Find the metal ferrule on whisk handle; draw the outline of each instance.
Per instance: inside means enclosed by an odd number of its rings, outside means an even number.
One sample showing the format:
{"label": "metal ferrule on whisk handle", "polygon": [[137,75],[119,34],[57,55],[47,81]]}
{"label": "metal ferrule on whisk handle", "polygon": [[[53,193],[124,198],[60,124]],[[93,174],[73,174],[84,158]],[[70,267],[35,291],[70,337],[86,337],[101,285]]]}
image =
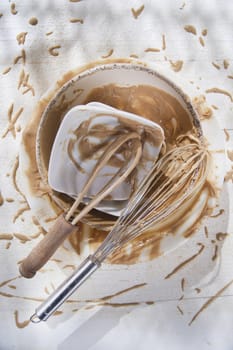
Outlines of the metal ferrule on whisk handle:
{"label": "metal ferrule on whisk handle", "polygon": [[48,299],[43,302],[35,311],[31,318],[32,323],[37,323],[41,321],[46,321],[59,307],[61,305],[65,302],[70,295],[74,293],[74,291],[100,267],[101,263],[97,260],[91,255],[86,258],[75,272],[70,276],[50,295]]}
{"label": "metal ferrule on whisk handle", "polygon": [[119,226],[115,225],[111,235],[107,237],[97,250],[94,255],[89,255],[81,264],[75,272],[64,281],[35,311],[35,313],[31,316],[30,320],[34,323],[38,323],[41,321],[46,321],[79,287],[101,266],[101,264],[105,259],[112,251],[116,249],[116,242],[110,238],[114,237],[115,226],[119,231]]}

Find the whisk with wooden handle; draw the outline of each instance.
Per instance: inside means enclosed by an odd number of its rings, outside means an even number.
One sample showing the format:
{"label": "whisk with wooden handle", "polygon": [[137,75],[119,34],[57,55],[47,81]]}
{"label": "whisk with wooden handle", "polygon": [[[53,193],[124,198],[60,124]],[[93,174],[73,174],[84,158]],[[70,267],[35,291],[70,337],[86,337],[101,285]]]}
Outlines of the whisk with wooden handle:
{"label": "whisk with wooden handle", "polygon": [[[118,137],[107,146],[101,157],[97,162],[96,165],[82,190],[77,197],[72,206],[65,216],[64,213],[58,217],[51,229],[39,243],[21,263],[19,268],[21,275],[27,278],[33,277],[38,270],[45,264],[67,237],[73,232],[77,230],[76,224],[92,209],[116,187],[125,180],[134,169],[139,162],[142,152],[142,146],[140,140],[140,135],[134,132],[131,132]],[[77,209],[83,198],[92,184],[100,170],[104,167],[113,155],[127,142],[131,142],[130,147],[132,150],[126,159],[123,166],[119,168],[119,169],[105,185],[81,211],[77,213]]]}
{"label": "whisk with wooden handle", "polygon": [[32,322],[46,321],[53,312],[95,271],[100,267],[105,258],[118,249],[122,247],[122,245],[136,237],[153,225],[159,223],[175,213],[181,205],[195,197],[201,190],[207,178],[209,165],[209,153],[202,144],[195,140],[190,144],[185,144],[185,142],[165,154],[153,167],[140,186],[131,197],[127,206],[115,224],[112,230],[93,255],[88,256],[77,270],[54,291],[49,298],[36,309],[35,313],[31,318]]}

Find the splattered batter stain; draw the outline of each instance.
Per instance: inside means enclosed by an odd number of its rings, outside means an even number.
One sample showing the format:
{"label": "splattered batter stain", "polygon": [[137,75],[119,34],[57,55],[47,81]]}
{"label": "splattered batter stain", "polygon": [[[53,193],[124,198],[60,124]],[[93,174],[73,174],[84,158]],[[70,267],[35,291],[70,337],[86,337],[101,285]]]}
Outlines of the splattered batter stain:
{"label": "splattered batter stain", "polygon": [[2,72],[3,76],[4,75],[8,74],[11,70],[13,68],[10,67],[5,68]]}
{"label": "splattered batter stain", "polygon": [[233,162],[233,150],[227,150],[227,155],[229,159],[229,160]]}
{"label": "splattered batter stain", "polygon": [[228,131],[226,131],[228,130],[224,128],[224,132],[226,137],[226,141],[227,143],[230,139],[230,135]]}
{"label": "splattered batter stain", "polygon": [[217,241],[221,241],[225,240],[228,235],[228,233],[227,233],[220,232],[216,233],[216,239]]}
{"label": "splattered batter stain", "polygon": [[212,62],[212,65],[218,70],[222,69],[220,68],[222,67],[218,64],[214,62]]}
{"label": "splattered batter stain", "polygon": [[160,49],[158,48],[150,47],[146,49],[145,48],[144,52],[160,52]]}
{"label": "splattered batter stain", "polygon": [[201,246],[201,247],[198,252],[189,258],[184,261],[172,270],[164,279],[167,279],[171,277],[172,276],[182,268],[197,257],[198,256],[201,254],[205,247],[202,243]]}
{"label": "splattered batter stain", "polygon": [[0,240],[12,240],[13,239],[13,235],[11,234],[0,233]]}
{"label": "splattered batter stain", "polygon": [[182,292],[184,292],[185,280],[185,278],[182,278],[181,283],[181,288]]}
{"label": "splattered batter stain", "polygon": [[197,33],[196,28],[192,25],[185,25],[184,28],[185,31],[194,35],[198,34]]}
{"label": "splattered batter stain", "polygon": [[112,55],[114,51],[113,49],[110,49],[108,53],[105,55],[100,56],[104,59],[109,57],[112,56]]}
{"label": "splattered batter stain", "polygon": [[76,268],[76,266],[72,264],[68,264],[64,266],[63,265],[62,269],[72,269],[74,271]]}
{"label": "splattered batter stain", "polygon": [[229,65],[229,60],[228,62],[225,58],[223,61],[223,65],[224,69],[228,69]]}
{"label": "splattered batter stain", "polygon": [[25,43],[26,37],[28,33],[29,32],[23,32],[19,33],[16,37],[18,44],[19,45],[23,45]]}
{"label": "splattered batter stain", "polygon": [[233,184],[233,165],[231,168],[226,174],[224,178],[224,180],[225,182],[232,181]]}
{"label": "splattered batter stain", "polygon": [[232,102],[233,102],[233,98],[231,94],[227,91],[223,89],[215,87],[209,89],[208,90],[207,88],[206,93],[216,93],[225,95],[229,97],[231,101]]}
{"label": "splattered batter stain", "polygon": [[177,305],[177,309],[180,313],[182,316],[184,314],[183,310]]}
{"label": "splattered batter stain", "polygon": [[55,45],[57,46],[54,46],[48,49],[50,55],[54,56],[58,56],[59,54],[58,50],[62,47],[59,45]]}
{"label": "splattered batter stain", "polygon": [[29,77],[30,77],[29,73],[27,73],[22,69],[19,76],[18,86],[17,89],[19,90],[21,87],[26,89],[21,90],[23,95],[29,92],[29,90],[32,94],[32,96],[35,96],[35,91],[33,87],[29,82]]}
{"label": "splattered batter stain", "polygon": [[208,30],[206,28],[202,30],[202,34],[203,36],[207,36]]}
{"label": "splattered batter stain", "polygon": [[24,243],[31,240],[29,237],[23,234],[19,233],[14,233],[14,237],[18,239],[21,243]]}
{"label": "splattered batter stain", "polygon": [[209,234],[207,226],[204,226],[204,231],[206,238],[208,238],[208,234]]}
{"label": "splattered batter stain", "polygon": [[199,41],[202,47],[203,46],[204,48],[205,44],[204,39],[201,37],[199,37]]}
{"label": "splattered batter stain", "polygon": [[210,216],[211,218],[215,218],[220,216],[226,211],[224,209],[220,209],[218,213],[215,214]]}
{"label": "splattered batter stain", "polygon": [[182,60],[172,61],[170,59],[169,63],[170,61],[171,68],[172,68],[174,72],[178,72],[182,69],[183,65],[183,61]]}
{"label": "splattered batter stain", "polygon": [[136,10],[133,8],[131,8],[131,12],[132,12],[134,18],[137,19],[142,13],[145,7],[143,4],[142,6],[141,6]]}
{"label": "splattered batter stain", "polygon": [[139,58],[139,56],[135,54],[130,54],[131,59],[132,58],[137,58],[135,59]]}
{"label": "splattered batter stain", "polygon": [[29,325],[30,321],[30,319],[23,321],[19,321],[18,312],[18,310],[15,310],[14,313],[15,321],[17,328],[21,328],[20,329],[24,328]]}
{"label": "splattered batter stain", "polygon": [[70,21],[70,23],[79,23],[83,24],[84,22],[84,20],[79,18],[71,18]]}
{"label": "splattered batter stain", "polygon": [[29,20],[29,24],[33,26],[37,25],[38,23],[38,19],[35,17],[31,17]]}
{"label": "splattered batter stain", "polygon": [[1,207],[4,203],[4,199],[0,191],[0,205]]}
{"label": "splattered batter stain", "polygon": [[24,66],[26,62],[26,53],[24,49],[21,50],[21,55],[17,56],[14,60],[13,63],[16,64],[17,64],[21,59]]}
{"label": "splattered batter stain", "polygon": [[1,288],[11,282],[16,280],[17,279],[21,278],[21,276],[17,276],[17,277],[12,278],[4,281],[0,283],[0,288]]}
{"label": "splattered batter stain", "polygon": [[14,138],[16,138],[16,132],[15,125],[18,119],[22,113],[24,109],[22,106],[13,116],[14,108],[14,104],[12,103],[9,108],[8,111],[8,126],[6,130],[2,136],[2,138],[5,138],[8,133],[11,132]]}
{"label": "splattered batter stain", "polygon": [[214,253],[212,257],[212,261],[215,261],[217,259],[218,255],[218,247],[216,244],[214,248]]}
{"label": "splattered batter stain", "polygon": [[162,50],[166,50],[166,38],[164,34],[162,36]]}
{"label": "splattered batter stain", "polygon": [[[25,204],[26,205],[21,208],[19,208],[14,216],[12,221],[13,221],[14,224],[18,218],[25,212],[30,210],[30,209],[29,205],[25,202],[24,202]],[[25,243],[26,240],[21,240],[22,243]]]}
{"label": "splattered batter stain", "polygon": [[193,317],[189,323],[189,325],[191,325],[203,311],[217,299],[226,289],[230,287],[233,282],[233,280],[232,280],[228,283],[213,296],[206,301],[198,311]]}
{"label": "splattered batter stain", "polygon": [[11,6],[11,14],[15,15],[19,12],[16,10],[16,6],[15,3],[12,3]]}

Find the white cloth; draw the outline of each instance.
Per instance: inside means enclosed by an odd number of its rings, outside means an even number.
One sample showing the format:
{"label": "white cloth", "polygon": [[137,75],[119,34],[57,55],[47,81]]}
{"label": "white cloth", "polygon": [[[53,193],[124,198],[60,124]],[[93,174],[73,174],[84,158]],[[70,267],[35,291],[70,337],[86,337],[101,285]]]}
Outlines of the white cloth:
{"label": "white cloth", "polygon": [[[63,314],[55,316],[47,324],[29,325],[23,329],[16,328],[15,317],[21,322],[27,319],[40,303],[34,299],[45,298],[72,270],[71,263],[77,264],[77,254],[70,254],[70,260],[59,264],[52,260],[46,267],[47,273],[41,273],[33,280],[16,279],[3,284],[2,282],[18,276],[17,262],[24,257],[41,237],[29,239],[41,229],[14,183],[15,178],[20,184],[17,159],[23,129],[31,119],[32,112],[41,95],[63,74],[70,69],[111,54],[114,58],[135,55],[140,59],[154,62],[172,78],[181,83],[185,91],[192,97],[205,93],[208,104],[218,107],[213,111],[222,128],[227,130],[228,169],[232,168],[233,132],[232,97],[218,93],[206,93],[206,90],[216,87],[228,91],[233,97],[233,71],[232,18],[233,4],[229,1],[179,1],[165,0],[161,2],[150,0],[138,1],[83,0],[78,2],[65,0],[49,1],[32,1],[22,0],[15,3],[5,1],[0,4],[0,85],[0,155],[1,159],[0,190],[4,202],[0,207],[0,245],[1,249],[0,296],[0,348],[5,350],[18,349],[93,349],[148,349],[154,347],[160,350],[169,349],[220,349],[225,350],[233,348],[231,325],[233,321],[233,286],[231,286],[188,327],[190,320],[210,296],[217,292],[233,278],[232,266],[233,230],[232,181],[227,182],[223,200],[216,212],[226,204],[227,225],[222,233],[228,233],[227,240],[216,242],[216,230],[211,231],[207,238],[203,233],[197,234],[185,245],[168,255],[150,263],[131,267],[130,275],[127,267],[107,265],[72,298],[80,302],[67,304],[62,307]],[[147,281],[149,277],[153,279],[153,283],[115,297],[111,303],[130,303],[124,307],[102,306],[100,302],[92,309],[84,309],[76,313],[71,310],[93,305],[84,300],[102,297]],[[197,243],[205,244],[205,251],[171,279],[163,279],[177,265],[199,251],[200,247]],[[175,73],[170,65],[178,60],[183,61],[182,69]],[[19,46],[16,36],[22,32],[26,33],[25,43]],[[184,30],[185,25],[193,25],[196,29],[196,35]],[[37,25],[28,24],[33,16],[39,20]],[[212,260],[217,244],[218,248],[218,259]],[[19,86],[20,76],[24,78],[25,86]],[[56,47],[54,56],[48,52],[52,47]],[[146,305],[146,301],[155,301],[155,305]],[[61,250],[56,257],[60,258],[65,253]],[[209,30],[206,36],[201,32],[205,29]],[[145,302],[131,306],[131,302]],[[185,282],[182,291],[181,284],[183,277]],[[184,294],[184,300],[178,300]],[[137,12],[144,3],[144,8]],[[221,216],[219,222],[221,232]]]}

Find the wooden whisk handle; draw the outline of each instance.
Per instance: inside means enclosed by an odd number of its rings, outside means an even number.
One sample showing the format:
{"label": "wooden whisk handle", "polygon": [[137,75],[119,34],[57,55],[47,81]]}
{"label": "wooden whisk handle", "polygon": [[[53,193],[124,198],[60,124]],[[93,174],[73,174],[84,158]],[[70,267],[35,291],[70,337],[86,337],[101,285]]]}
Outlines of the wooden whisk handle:
{"label": "wooden whisk handle", "polygon": [[77,230],[77,226],[75,226],[66,221],[63,214],[59,216],[50,230],[39,243],[31,252],[21,263],[19,269],[21,275],[27,278],[32,278],[36,273],[50,258],[58,248],[68,236],[68,235]]}

